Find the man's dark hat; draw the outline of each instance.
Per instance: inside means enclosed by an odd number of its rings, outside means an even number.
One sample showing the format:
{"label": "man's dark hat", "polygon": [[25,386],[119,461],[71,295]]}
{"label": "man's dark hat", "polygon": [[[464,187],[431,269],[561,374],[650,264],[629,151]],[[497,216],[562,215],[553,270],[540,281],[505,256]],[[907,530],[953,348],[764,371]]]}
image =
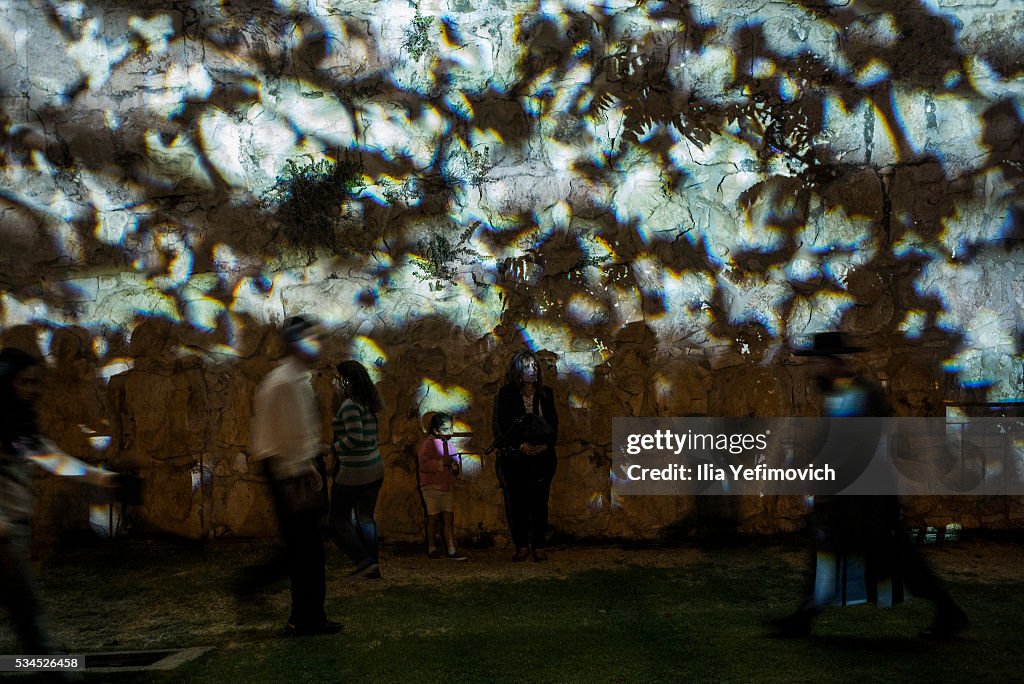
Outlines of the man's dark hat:
{"label": "man's dark hat", "polygon": [[853,346],[848,343],[845,337],[841,332],[833,331],[829,332],[815,333],[813,340],[813,345],[811,349],[798,350],[794,353],[798,356],[829,356],[855,353],[865,351],[866,347]]}
{"label": "man's dark hat", "polygon": [[294,344],[306,336],[307,332],[315,326],[315,321],[304,315],[295,315],[286,320],[282,331],[285,341],[290,344]]}

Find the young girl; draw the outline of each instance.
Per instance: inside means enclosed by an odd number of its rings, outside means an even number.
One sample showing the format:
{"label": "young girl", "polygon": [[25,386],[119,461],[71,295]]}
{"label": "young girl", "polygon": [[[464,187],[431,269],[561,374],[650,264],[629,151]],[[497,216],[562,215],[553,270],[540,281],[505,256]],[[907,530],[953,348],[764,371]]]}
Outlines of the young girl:
{"label": "young girl", "polygon": [[421,492],[427,513],[428,558],[439,558],[438,542],[443,530],[443,540],[447,546],[447,558],[454,560],[466,560],[466,557],[456,551],[454,529],[454,510],[453,485],[459,471],[459,465],[449,440],[452,434],[452,417],[444,413],[436,413],[430,421],[430,436],[421,443],[418,452],[418,463]]}

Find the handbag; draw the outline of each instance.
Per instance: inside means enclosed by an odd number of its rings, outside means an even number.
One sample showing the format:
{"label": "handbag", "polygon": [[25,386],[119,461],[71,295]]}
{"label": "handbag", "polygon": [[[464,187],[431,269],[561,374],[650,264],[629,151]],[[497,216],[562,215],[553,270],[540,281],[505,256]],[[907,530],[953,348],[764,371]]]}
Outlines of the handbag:
{"label": "handbag", "polygon": [[535,414],[527,414],[526,418],[520,428],[520,436],[519,443],[525,443],[533,445],[547,445],[556,432],[549,422],[542,417]]}

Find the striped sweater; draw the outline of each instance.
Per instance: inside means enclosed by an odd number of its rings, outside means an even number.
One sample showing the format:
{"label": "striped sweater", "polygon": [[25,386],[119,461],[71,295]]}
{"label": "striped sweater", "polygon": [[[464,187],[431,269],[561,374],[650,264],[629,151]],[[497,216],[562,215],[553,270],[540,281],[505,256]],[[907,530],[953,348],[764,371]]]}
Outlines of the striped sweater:
{"label": "striped sweater", "polygon": [[384,465],[377,445],[378,423],[376,415],[352,399],[345,399],[333,420],[333,450],[336,460],[335,482],[342,485],[361,485],[371,483],[384,478]]}

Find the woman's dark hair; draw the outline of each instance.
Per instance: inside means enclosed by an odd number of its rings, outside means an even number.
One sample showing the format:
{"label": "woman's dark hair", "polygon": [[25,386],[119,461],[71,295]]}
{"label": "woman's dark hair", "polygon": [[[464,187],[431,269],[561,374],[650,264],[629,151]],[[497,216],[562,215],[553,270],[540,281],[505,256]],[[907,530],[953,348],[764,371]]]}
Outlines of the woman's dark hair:
{"label": "woman's dark hair", "polygon": [[348,360],[339,363],[336,369],[348,386],[348,396],[374,414],[378,413],[382,407],[382,401],[367,371],[358,361]]}
{"label": "woman's dark hair", "polygon": [[435,435],[444,421],[453,422],[453,419],[451,415],[443,412],[438,412],[433,415],[429,423],[429,432]]}
{"label": "woman's dark hair", "polygon": [[14,387],[14,383],[18,375],[28,368],[39,365],[39,360],[25,352],[14,348],[5,348],[0,351],[0,446],[9,451],[13,449],[13,444],[21,438],[34,436],[38,434],[37,420],[35,410],[31,403],[25,401],[18,397]]}
{"label": "woman's dark hair", "polygon": [[538,387],[543,385],[541,365],[536,355],[531,351],[526,350],[518,352],[514,355],[506,372],[505,382],[515,386],[520,390],[522,387],[522,372],[528,360],[533,360],[537,370],[536,379],[536,384]]}

